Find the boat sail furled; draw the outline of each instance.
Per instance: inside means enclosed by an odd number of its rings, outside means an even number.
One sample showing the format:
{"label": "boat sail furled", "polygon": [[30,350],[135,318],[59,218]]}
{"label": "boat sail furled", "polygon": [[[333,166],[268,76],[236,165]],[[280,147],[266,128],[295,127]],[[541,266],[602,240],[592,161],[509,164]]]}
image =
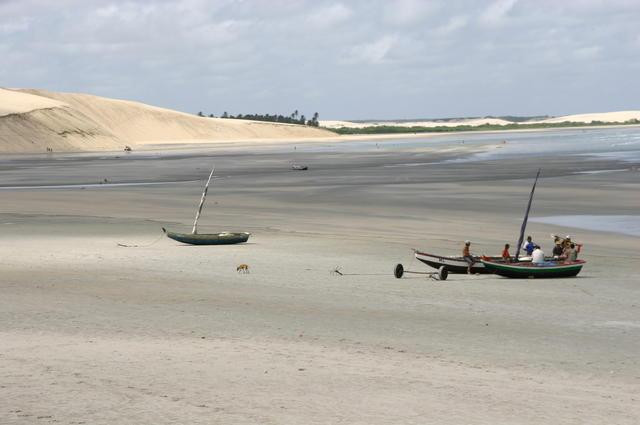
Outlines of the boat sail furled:
{"label": "boat sail furled", "polygon": [[215,165],[209,176],[203,191],[197,211],[191,233],[180,233],[168,231],[163,226],[162,230],[168,237],[179,242],[194,245],[224,245],[241,243],[245,242],[249,239],[250,233],[246,232],[233,233],[231,232],[226,232],[207,234],[199,234],[197,230],[198,221],[200,217],[206,198],[207,192],[215,170]]}

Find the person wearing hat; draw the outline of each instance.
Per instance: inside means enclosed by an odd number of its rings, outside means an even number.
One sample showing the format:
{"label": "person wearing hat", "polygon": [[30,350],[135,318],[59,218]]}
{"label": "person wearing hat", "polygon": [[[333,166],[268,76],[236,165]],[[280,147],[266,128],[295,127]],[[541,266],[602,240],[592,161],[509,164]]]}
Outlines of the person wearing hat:
{"label": "person wearing hat", "polygon": [[467,274],[471,274],[471,269],[475,261],[473,257],[470,252],[470,247],[471,241],[467,240],[466,240],[463,248],[462,255],[463,258],[468,264]]}
{"label": "person wearing hat", "polygon": [[565,249],[564,248],[562,243],[560,239],[559,239],[555,241],[555,245],[553,249],[553,256],[557,258],[561,258],[563,255]]}

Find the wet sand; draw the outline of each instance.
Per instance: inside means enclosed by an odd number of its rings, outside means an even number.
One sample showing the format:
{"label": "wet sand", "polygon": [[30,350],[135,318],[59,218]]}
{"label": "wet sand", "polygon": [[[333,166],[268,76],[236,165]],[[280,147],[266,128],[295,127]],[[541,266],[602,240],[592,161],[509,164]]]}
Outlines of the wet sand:
{"label": "wet sand", "polygon": [[[638,215],[640,172],[627,171],[634,165],[606,158],[554,157],[442,163],[461,156],[465,150],[437,149],[346,152],[264,149],[249,153],[230,149],[174,151],[168,154],[96,155],[21,157],[0,160],[0,226],[2,230],[0,300],[0,414],[10,424],[53,423],[360,423],[529,424],[636,423],[640,413],[640,302],[638,237],[531,222],[529,232],[550,251],[550,233],[571,234],[585,245],[586,267],[577,279],[515,281],[491,276],[452,276],[444,283],[417,276],[396,280],[391,273],[398,261],[413,270],[428,270],[411,258],[411,247],[446,254],[457,254],[464,239],[472,239],[474,252],[492,254],[516,238],[533,175],[542,162],[543,168],[532,215]],[[202,231],[251,231],[250,244],[225,247],[191,247],[161,237],[160,227],[189,231],[202,183],[214,161],[218,171],[202,219]],[[290,171],[292,161],[310,165],[307,172]],[[239,276],[235,266],[247,262],[252,273]],[[578,171],[624,169],[626,171],[584,174]],[[345,277],[329,273],[338,266]]]}

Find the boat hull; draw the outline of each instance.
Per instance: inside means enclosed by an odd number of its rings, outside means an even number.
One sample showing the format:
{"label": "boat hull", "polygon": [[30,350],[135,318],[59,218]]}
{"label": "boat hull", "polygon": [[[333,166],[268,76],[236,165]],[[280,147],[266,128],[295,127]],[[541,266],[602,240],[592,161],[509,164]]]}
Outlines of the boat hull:
{"label": "boat hull", "polygon": [[499,263],[491,261],[481,260],[485,268],[488,272],[493,273],[510,278],[559,278],[574,277],[579,273],[586,262],[583,260],[579,260],[572,262],[548,262],[541,264],[519,262],[515,263]]}
{"label": "boat hull", "polygon": [[186,244],[195,245],[229,245],[247,242],[251,234],[246,232],[236,233],[232,233],[226,232],[214,234],[187,234],[168,231],[163,228],[163,230],[169,238]]}
{"label": "boat hull", "polygon": [[[415,258],[427,265],[435,269],[438,269],[443,266],[446,268],[449,273],[460,274],[466,274],[468,271],[468,264],[463,257],[442,256],[416,251],[415,252]],[[493,272],[487,271],[480,257],[473,257],[476,261],[471,268],[471,272],[483,274]],[[492,260],[499,260],[499,257],[491,257]]]}

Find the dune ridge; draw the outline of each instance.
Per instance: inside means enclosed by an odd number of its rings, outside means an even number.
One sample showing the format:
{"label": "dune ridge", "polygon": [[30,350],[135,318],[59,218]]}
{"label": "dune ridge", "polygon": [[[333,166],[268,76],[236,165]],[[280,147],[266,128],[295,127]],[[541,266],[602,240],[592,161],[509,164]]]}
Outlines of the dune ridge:
{"label": "dune ridge", "polygon": [[[469,126],[494,125],[505,125],[514,124],[514,122],[498,118],[472,118],[468,119],[461,119],[441,121],[427,121],[423,120],[407,121],[382,121],[356,122],[341,120],[331,120],[321,121],[320,125],[327,128],[358,128],[388,126],[399,127],[453,127],[465,125]],[[567,122],[578,123],[606,122],[609,123],[623,123],[633,119],[640,120],[640,110],[633,110],[631,111],[622,111],[598,113],[579,114],[554,117],[541,120],[522,121],[515,124],[550,124]]]}
{"label": "dune ridge", "polygon": [[0,152],[11,153],[38,153],[50,148],[55,151],[88,151],[121,150],[128,145],[134,148],[150,144],[207,141],[211,142],[241,140],[310,138],[319,138],[335,135],[325,130],[289,124],[201,117],[132,101],[112,99],[85,94],[52,92],[32,89],[0,89]]}

